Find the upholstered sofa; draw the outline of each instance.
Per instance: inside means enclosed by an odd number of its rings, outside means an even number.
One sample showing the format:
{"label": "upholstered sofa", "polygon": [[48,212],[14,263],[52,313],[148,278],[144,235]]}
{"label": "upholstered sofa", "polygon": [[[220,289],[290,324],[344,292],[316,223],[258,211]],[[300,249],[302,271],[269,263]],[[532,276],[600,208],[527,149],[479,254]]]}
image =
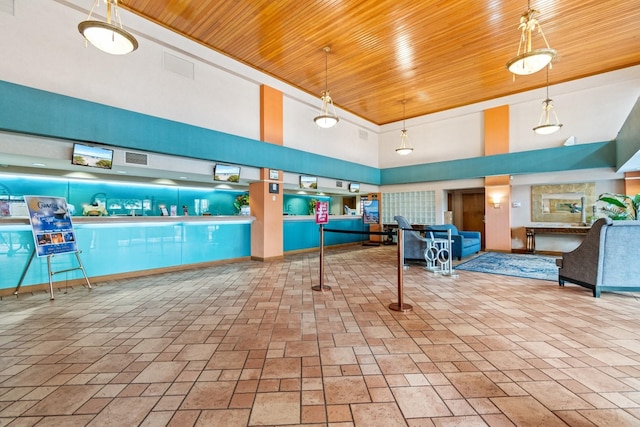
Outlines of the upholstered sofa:
{"label": "upholstered sofa", "polygon": [[472,254],[477,253],[481,250],[481,233],[476,231],[459,231],[455,225],[449,224],[444,224],[440,225],[435,225],[426,227],[427,234],[432,233],[434,238],[446,238],[448,234],[448,230],[451,230],[451,238],[452,242],[451,257],[460,260],[464,257]]}
{"label": "upholstered sofa", "polygon": [[427,239],[421,236],[419,232],[413,230],[412,226],[404,216],[395,216],[394,219],[398,224],[399,228],[404,230],[403,238],[404,246],[404,250],[403,252],[404,256],[403,265],[408,260],[425,262],[425,252],[428,243]]}
{"label": "upholstered sofa", "polygon": [[564,286],[565,282],[570,282],[591,289],[594,297],[599,297],[602,291],[640,291],[640,263],[638,259],[640,252],[640,221],[613,221],[607,218],[601,218],[595,222],[585,237],[584,241],[573,251],[562,254],[562,258],[555,260],[559,268],[558,275],[559,286]]}

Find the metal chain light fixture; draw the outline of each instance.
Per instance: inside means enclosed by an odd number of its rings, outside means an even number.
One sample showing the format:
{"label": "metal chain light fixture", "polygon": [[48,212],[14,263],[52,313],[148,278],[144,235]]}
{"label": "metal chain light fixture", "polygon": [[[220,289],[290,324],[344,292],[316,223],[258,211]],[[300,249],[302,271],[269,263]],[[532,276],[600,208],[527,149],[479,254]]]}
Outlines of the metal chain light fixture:
{"label": "metal chain light fixture", "polygon": [[[559,121],[553,105],[553,101],[549,97],[549,80],[548,75],[549,71],[549,67],[547,67],[546,90],[546,98],[543,102],[543,110],[539,120],[538,126],[533,128],[534,132],[541,135],[546,135],[551,134],[559,130],[563,125],[559,123]],[[553,122],[549,121],[551,116],[553,116],[554,120]]]}
{"label": "metal chain light fixture", "polygon": [[[511,73],[519,75],[527,75],[532,74],[541,70],[551,62],[555,58],[557,51],[550,48],[539,21],[534,17],[540,12],[531,8],[528,1],[528,10],[521,16],[519,27],[521,34],[517,55],[506,63],[506,67]],[[536,30],[536,26],[538,32],[544,41],[546,47],[538,49],[532,50],[532,33]]]}
{"label": "metal chain light fixture", "polygon": [[314,122],[321,128],[330,128],[334,126],[338,123],[339,119],[336,113],[334,105],[328,89],[328,55],[330,51],[330,47],[327,46],[323,49],[325,53],[325,88],[322,92],[321,96],[322,104],[319,115],[314,118]]}
{"label": "metal chain light fixture", "polygon": [[403,127],[401,131],[401,136],[400,145],[395,151],[400,155],[406,155],[410,154],[413,150],[406,129],[405,123],[405,119],[406,115],[405,114],[406,110],[405,109],[407,100],[402,99],[403,107]]}
{"label": "metal chain light fixture", "polygon": [[[104,52],[116,55],[121,55],[129,53],[137,49],[138,43],[136,39],[129,33],[123,29],[118,10],[118,0],[103,0],[106,4],[106,22],[91,19],[94,9],[101,0],[95,0],[92,8],[87,19],[79,23],[78,28],[79,32],[84,36],[85,40]],[[112,24],[112,14],[114,15],[118,25]]]}

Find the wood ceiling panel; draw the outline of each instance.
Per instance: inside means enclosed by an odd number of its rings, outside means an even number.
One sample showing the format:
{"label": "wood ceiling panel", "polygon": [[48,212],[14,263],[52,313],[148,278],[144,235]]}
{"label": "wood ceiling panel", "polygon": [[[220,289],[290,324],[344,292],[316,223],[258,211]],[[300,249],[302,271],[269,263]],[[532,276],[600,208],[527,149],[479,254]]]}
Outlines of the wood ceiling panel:
{"label": "wood ceiling panel", "polygon": [[[378,0],[374,2],[359,0],[119,0],[123,7],[318,97],[325,86],[325,46],[330,46],[328,86],[336,105],[376,124],[385,124],[403,119],[401,99],[407,99],[407,117],[422,115],[545,86],[545,72],[513,79],[504,64],[517,53],[520,17],[527,7],[527,2],[510,0]],[[577,0],[537,0],[530,4],[541,12],[538,17],[549,43],[559,53],[548,76],[552,84],[640,64],[640,0],[581,1]],[[542,47],[542,40],[536,36],[533,47]]]}

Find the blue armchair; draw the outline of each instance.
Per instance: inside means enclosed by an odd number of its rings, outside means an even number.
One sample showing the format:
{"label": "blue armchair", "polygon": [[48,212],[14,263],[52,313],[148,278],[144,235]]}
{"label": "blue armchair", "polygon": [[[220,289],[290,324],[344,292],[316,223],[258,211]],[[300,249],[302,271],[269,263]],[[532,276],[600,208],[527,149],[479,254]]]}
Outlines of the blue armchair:
{"label": "blue armchair", "polygon": [[480,251],[481,249],[481,233],[476,231],[459,231],[456,226],[449,224],[444,224],[440,225],[435,225],[426,227],[427,233],[432,232],[434,238],[447,238],[447,230],[451,230],[451,237],[452,243],[451,254],[452,258],[459,260],[467,256]]}

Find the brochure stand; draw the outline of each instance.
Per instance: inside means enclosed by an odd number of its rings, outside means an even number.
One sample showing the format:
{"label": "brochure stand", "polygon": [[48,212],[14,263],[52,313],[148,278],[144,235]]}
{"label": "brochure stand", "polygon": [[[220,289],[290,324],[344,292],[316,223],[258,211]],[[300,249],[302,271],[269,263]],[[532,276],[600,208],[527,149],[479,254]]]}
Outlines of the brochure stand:
{"label": "brochure stand", "polygon": [[[65,199],[60,197],[40,196],[25,196],[23,196],[29,212],[29,217],[35,246],[32,254],[24,270],[14,293],[16,295],[33,260],[34,255],[47,258],[48,275],[50,294],[50,300],[54,299],[53,283],[52,276],[56,274],[77,270],[81,270],[89,289],[92,289],[80,258],[75,236],[68,207]],[[52,271],[51,264],[51,259],[58,254],[69,254],[74,253],[79,266],[57,271]]]}

